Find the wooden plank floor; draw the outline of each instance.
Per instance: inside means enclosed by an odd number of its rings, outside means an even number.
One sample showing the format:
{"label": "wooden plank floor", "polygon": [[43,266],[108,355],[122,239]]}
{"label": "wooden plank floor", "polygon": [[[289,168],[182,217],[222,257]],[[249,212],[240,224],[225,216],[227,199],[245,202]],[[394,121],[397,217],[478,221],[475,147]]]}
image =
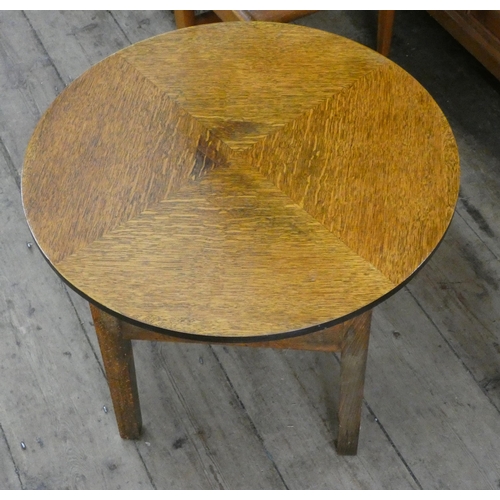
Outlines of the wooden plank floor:
{"label": "wooden plank floor", "polygon": [[[462,184],[459,203],[448,235],[430,262],[409,285],[374,311],[359,450],[357,457],[338,457],[334,449],[339,363],[333,354],[236,348],[203,345],[136,343],[135,352],[145,429],[142,439],[133,443],[119,438],[89,311],[85,301],[61,284],[32,243],[20,200],[20,176],[24,151],[38,118],[63,88],[93,64],[131,43],[175,28],[171,11],[83,12],[38,12],[0,11],[0,489],[500,489],[500,185],[500,84],[424,12],[397,13],[391,58],[417,78],[439,102],[455,133],[461,154]],[[373,47],[376,34],[376,13],[361,11],[327,11],[301,19],[298,23],[338,33]]]}

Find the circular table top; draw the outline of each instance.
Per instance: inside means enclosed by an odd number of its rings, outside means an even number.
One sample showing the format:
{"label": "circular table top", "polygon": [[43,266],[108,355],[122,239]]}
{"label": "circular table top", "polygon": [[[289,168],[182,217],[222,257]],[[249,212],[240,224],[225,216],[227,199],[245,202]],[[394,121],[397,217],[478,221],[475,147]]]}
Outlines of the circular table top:
{"label": "circular table top", "polygon": [[22,182],[23,201],[28,222],[42,253],[61,276],[88,299],[117,314],[151,328],[204,336],[251,338],[311,331],[333,324],[379,301],[404,283],[434,251],[451,221],[459,189],[459,164],[455,141],[446,119],[430,95],[404,70],[370,49],[336,35],[296,25],[268,23],[223,23],[174,31],[128,47],[89,69],[58,97],[39,122],[26,152]]}

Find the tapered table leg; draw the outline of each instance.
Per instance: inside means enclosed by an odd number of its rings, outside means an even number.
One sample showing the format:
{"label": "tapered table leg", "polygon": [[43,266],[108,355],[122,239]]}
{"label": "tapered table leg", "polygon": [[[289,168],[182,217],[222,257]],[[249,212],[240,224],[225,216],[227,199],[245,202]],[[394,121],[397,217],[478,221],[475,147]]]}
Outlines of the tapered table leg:
{"label": "tapered table leg", "polygon": [[118,319],[90,304],[91,310],[103,360],[120,436],[125,439],[137,439],[140,435],[142,422],[131,341],[122,337]]}
{"label": "tapered table leg", "polygon": [[371,317],[371,310],[357,317],[346,331],[342,345],[341,354],[341,372],[339,414],[339,431],[337,443],[337,452],[342,455],[356,455],[357,451],[363,398],[363,393]]}

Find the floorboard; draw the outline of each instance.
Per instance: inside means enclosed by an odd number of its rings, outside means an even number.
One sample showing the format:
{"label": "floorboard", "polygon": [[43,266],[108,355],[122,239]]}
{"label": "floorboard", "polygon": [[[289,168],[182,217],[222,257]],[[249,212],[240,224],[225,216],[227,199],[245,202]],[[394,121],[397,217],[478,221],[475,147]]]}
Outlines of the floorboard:
{"label": "floorboard", "polygon": [[[310,381],[303,376],[304,358],[309,358],[309,363],[315,359],[313,353],[290,353],[286,357],[279,351],[265,349],[231,348],[218,346],[213,348],[268,450],[281,471],[285,482],[290,489],[381,489],[388,488],[411,489],[417,485],[378,426],[371,425],[365,409],[363,413],[362,432],[367,434],[362,442],[371,442],[370,446],[361,447],[357,458],[337,456],[335,449],[335,409],[327,406],[326,401],[331,400],[331,394],[321,401],[313,394],[325,388],[317,374]],[[321,376],[330,378],[334,384],[339,380],[338,364],[332,355],[323,353],[323,357],[329,358],[331,374],[322,372]],[[373,475],[374,466],[379,473]]]}
{"label": "floorboard", "polygon": [[25,14],[50,59],[50,64],[56,68],[66,86],[91,66],[117,51],[129,45],[130,41],[108,11],[30,11]]}
{"label": "floorboard", "polygon": [[457,213],[445,240],[435,256],[413,281],[408,288],[426,314],[439,330],[444,340],[461,360],[466,370],[470,371],[476,382],[489,396],[496,408],[500,410],[500,387],[498,383],[500,379],[500,332],[496,326],[500,320],[500,263],[497,259]]}
{"label": "floorboard", "polygon": [[128,39],[133,43],[137,42],[156,35],[175,29],[175,23],[172,11],[115,11],[110,13],[113,18],[126,34]]}
{"label": "floorboard", "polygon": [[10,490],[23,488],[22,482],[18,474],[18,470],[13,457],[11,449],[1,423],[0,421],[0,487],[5,490]]}
{"label": "floorboard", "polygon": [[371,408],[421,485],[426,489],[488,489],[498,487],[498,474],[500,462],[497,452],[500,447],[500,420],[498,412],[456,355],[449,347],[434,324],[426,317],[422,317],[421,309],[410,293],[402,290],[378,308],[374,314],[368,364],[365,397]]}
{"label": "floorboard", "polygon": [[[156,487],[164,489],[189,486],[216,489],[282,489],[286,488],[274,463],[269,457],[265,446],[254,431],[253,424],[246,411],[239,403],[239,396],[233,390],[210,347],[206,345],[159,344],[138,341],[135,346],[136,363],[141,399],[146,437],[151,442],[145,462],[155,479]],[[179,457],[183,455],[198,466],[198,475],[192,474],[191,480],[186,477],[187,467]]]}
{"label": "floorboard", "polygon": [[43,113],[61,90],[61,81],[41,47],[34,33],[22,12],[16,11],[0,14],[0,138],[7,154],[9,163],[14,166],[18,174],[20,174],[25,149],[36,124]]}

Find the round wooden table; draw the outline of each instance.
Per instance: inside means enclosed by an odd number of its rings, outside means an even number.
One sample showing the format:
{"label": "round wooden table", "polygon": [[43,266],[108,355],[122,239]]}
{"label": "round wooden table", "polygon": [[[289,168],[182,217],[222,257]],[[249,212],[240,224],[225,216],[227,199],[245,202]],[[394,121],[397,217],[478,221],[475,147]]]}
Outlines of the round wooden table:
{"label": "round wooden table", "polygon": [[[459,164],[455,141],[446,119],[426,90],[400,67],[366,47],[330,33],[293,25],[269,23],[229,23],[200,26],[171,32],[128,47],[91,68],[61,93],[40,121],[26,151],[22,182],[23,201],[29,226],[44,256],[62,278],[91,302],[121,433],[125,437],[138,437],[140,419],[136,394],[130,338],[238,342],[248,344],[305,348],[307,343],[342,351],[343,364],[354,322],[364,320],[355,329],[366,340],[355,369],[362,374],[355,405],[360,406],[371,308],[404,284],[433,252],[450,224],[459,189]],[[346,453],[355,452],[357,433],[351,429],[340,447]],[[130,405],[135,405],[134,423],[119,422],[130,418]]]}

